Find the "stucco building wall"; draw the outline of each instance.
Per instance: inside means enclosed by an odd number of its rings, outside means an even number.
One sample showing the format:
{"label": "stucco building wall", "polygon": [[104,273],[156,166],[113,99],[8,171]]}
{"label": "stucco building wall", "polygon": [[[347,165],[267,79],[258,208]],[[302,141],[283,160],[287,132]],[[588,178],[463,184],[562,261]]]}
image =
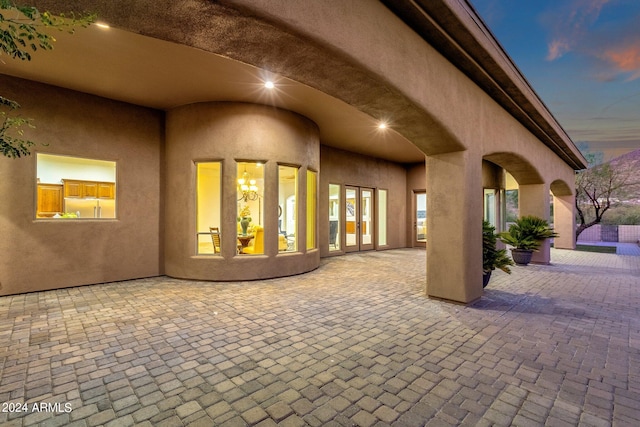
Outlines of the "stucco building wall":
{"label": "stucco building wall", "polygon": [[[2,95],[20,102],[22,116],[32,118],[36,128],[29,131],[29,138],[37,142],[31,156],[15,160],[0,156],[0,228],[0,295],[11,294],[159,275],[163,272],[161,253],[163,199],[161,178],[164,114],[161,112],[23,80],[0,75]],[[36,219],[36,152],[113,161],[117,162],[117,220]]]}
{"label": "stucco building wall", "polygon": [[[580,166],[584,160],[506,56],[500,56],[500,50],[477,22],[465,23],[474,12],[465,9],[464,2],[445,0],[431,2],[358,0],[352,1],[293,2],[286,0],[229,0],[221,2],[198,0],[183,2],[139,0],[132,11],[124,0],[94,4],[86,0],[37,0],[39,9],[96,9],[101,18],[121,29],[232,58],[321,91],[326,98],[333,97],[374,119],[386,119],[393,129],[425,154],[426,189],[428,194],[427,295],[467,303],[482,296],[482,244],[480,223],[483,205],[483,159],[508,170],[520,184],[520,213],[549,217],[549,189],[559,193],[561,203],[555,223],[564,230],[572,230],[573,166]],[[390,183],[395,186],[396,177],[404,176],[405,189],[389,192],[390,197],[401,197],[393,209],[404,206],[400,218],[409,218],[406,173],[399,173],[400,166],[384,166],[376,160],[373,168],[360,170],[351,176],[330,165],[343,163],[348,156],[327,161],[328,171],[320,170],[319,243],[322,254],[326,192],[328,181],[367,177],[367,173],[392,171]],[[390,246],[407,246],[410,226],[391,224],[389,228]],[[339,148],[349,144],[349,135],[319,143]],[[434,19],[446,27],[432,38],[425,29]],[[183,268],[176,263],[172,247],[166,249],[168,269]],[[354,185],[377,187],[374,175]],[[549,262],[548,244],[540,253],[538,262]],[[167,194],[177,191],[172,177],[167,186]],[[570,248],[572,241],[559,239],[555,242]],[[370,160],[353,157],[366,165]],[[458,38],[447,45],[447,37]],[[173,228],[173,220],[163,222]],[[170,166],[169,172],[182,168]]]}

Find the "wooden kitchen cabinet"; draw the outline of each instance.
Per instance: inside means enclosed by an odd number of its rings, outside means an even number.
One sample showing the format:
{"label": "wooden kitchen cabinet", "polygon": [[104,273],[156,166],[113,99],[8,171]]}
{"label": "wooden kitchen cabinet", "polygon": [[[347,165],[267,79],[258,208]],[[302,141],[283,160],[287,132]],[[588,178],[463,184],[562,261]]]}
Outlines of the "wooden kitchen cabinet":
{"label": "wooden kitchen cabinet", "polygon": [[64,197],[73,198],[90,198],[115,199],[115,183],[111,182],[86,181],[78,180],[70,180],[64,179]]}
{"label": "wooden kitchen cabinet", "polygon": [[57,184],[37,184],[37,217],[51,217],[58,213],[63,213],[63,185]]}
{"label": "wooden kitchen cabinet", "polygon": [[80,198],[84,197],[83,194],[83,181],[68,180],[64,180],[64,197],[73,197]]}
{"label": "wooden kitchen cabinet", "polygon": [[96,182],[89,182],[85,181],[82,185],[83,185],[83,196],[81,197],[88,198],[97,198],[98,196],[98,183]]}
{"label": "wooden kitchen cabinet", "polygon": [[115,199],[115,183],[107,182],[97,182],[97,197],[104,199]]}

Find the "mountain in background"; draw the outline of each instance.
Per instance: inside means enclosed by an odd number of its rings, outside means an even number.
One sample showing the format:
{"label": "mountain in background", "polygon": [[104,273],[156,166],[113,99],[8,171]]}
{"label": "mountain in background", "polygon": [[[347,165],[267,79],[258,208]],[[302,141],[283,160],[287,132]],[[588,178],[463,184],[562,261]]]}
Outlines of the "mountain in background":
{"label": "mountain in background", "polygon": [[615,158],[609,161],[611,165],[617,168],[621,168],[629,170],[630,172],[638,175],[638,180],[640,180],[640,149],[636,150]]}

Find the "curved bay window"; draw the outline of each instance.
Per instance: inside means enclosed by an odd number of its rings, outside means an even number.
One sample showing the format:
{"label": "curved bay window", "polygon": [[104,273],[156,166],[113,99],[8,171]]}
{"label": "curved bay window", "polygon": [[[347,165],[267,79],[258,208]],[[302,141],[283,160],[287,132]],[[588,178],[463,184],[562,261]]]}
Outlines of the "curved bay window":
{"label": "curved bay window", "polygon": [[298,167],[291,166],[279,165],[278,168],[278,250],[281,252],[290,252],[297,251],[297,185]]}
{"label": "curved bay window", "polygon": [[264,190],[264,170],[262,162],[237,162],[237,228],[238,250],[239,254],[264,254],[264,239],[263,212],[264,202],[263,198]]}
{"label": "curved bay window", "polygon": [[[168,276],[200,280],[224,281],[255,280],[296,275],[318,268],[320,261],[319,250],[305,251],[307,243],[307,170],[319,171],[320,165],[319,126],[301,115],[273,107],[242,102],[203,102],[169,109],[166,114],[166,173],[164,223],[172,225],[163,231],[164,271]],[[313,248],[318,249],[317,221],[312,217],[311,222]],[[317,216],[317,192],[314,187],[310,210]],[[311,180],[315,186],[319,173],[315,172]]]}

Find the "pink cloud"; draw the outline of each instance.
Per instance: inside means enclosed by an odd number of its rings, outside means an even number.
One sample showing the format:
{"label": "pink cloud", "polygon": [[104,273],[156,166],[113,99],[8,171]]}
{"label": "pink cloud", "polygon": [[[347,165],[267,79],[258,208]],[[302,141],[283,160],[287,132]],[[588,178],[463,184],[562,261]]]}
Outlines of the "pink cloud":
{"label": "pink cloud", "polygon": [[629,73],[631,74],[627,80],[630,81],[640,78],[640,39],[634,43],[610,48],[601,53],[600,57],[606,61],[616,69],[619,73]]}
{"label": "pink cloud", "polygon": [[557,39],[559,40],[553,40],[549,45],[548,50],[548,54],[546,58],[547,60],[552,61],[560,57],[569,51],[570,51],[570,45],[567,40],[563,40]]}

